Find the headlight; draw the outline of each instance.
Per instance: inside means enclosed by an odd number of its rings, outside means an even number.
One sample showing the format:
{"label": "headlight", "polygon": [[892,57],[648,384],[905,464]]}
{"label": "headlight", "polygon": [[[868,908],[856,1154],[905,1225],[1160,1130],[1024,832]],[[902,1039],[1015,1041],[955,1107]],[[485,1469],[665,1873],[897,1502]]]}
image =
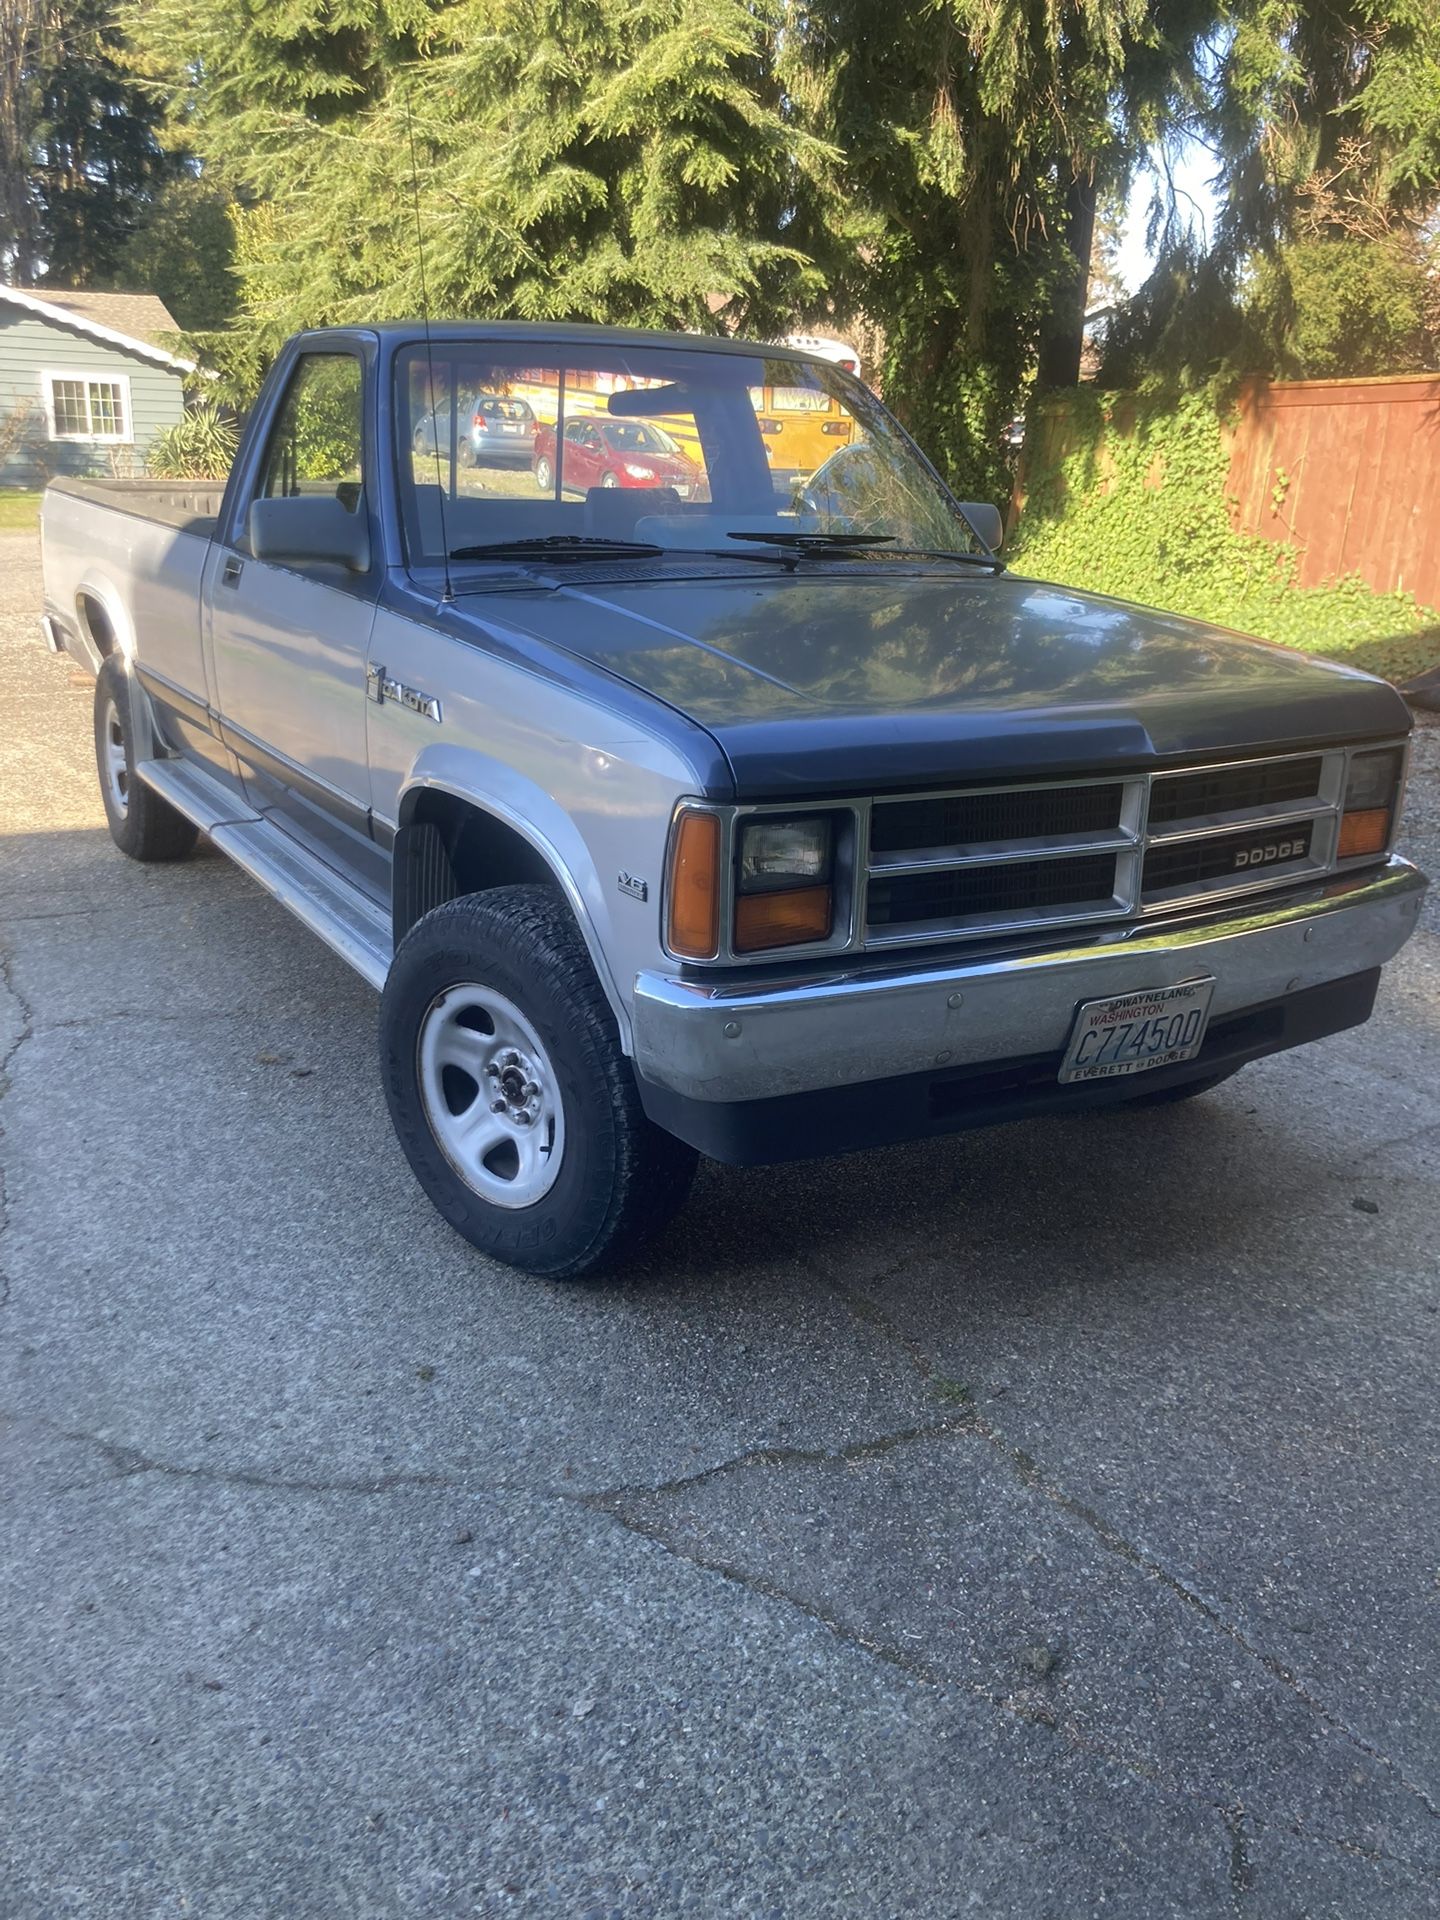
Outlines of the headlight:
{"label": "headlight", "polygon": [[830,873],[833,826],[829,815],[819,814],[784,820],[751,820],[744,825],[741,840],[739,882],[742,893],[757,892],[827,881]]}
{"label": "headlight", "polygon": [[754,818],[745,822],[740,834],[733,944],[738,953],[823,941],[829,937],[833,923],[834,824],[830,815],[818,812],[787,819]]}
{"label": "headlight", "polygon": [[654,481],[654,473],[652,468],[637,464],[627,462],[624,469],[627,475],[638,480]]}
{"label": "headlight", "polygon": [[1337,857],[1343,859],[1382,853],[1391,838],[1394,806],[1401,774],[1402,752],[1393,748],[1355,754],[1351,758],[1342,814]]}

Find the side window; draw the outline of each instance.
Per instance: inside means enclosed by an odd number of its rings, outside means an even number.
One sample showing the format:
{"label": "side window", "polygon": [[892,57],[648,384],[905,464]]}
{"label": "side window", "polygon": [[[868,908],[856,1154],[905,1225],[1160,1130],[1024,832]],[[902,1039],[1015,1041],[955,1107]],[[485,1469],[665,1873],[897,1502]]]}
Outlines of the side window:
{"label": "side window", "polygon": [[359,360],[348,354],[314,354],[301,357],[270,435],[255,496],[262,498],[307,494],[334,495],[351,513],[359,509],[362,484],[362,369]]}

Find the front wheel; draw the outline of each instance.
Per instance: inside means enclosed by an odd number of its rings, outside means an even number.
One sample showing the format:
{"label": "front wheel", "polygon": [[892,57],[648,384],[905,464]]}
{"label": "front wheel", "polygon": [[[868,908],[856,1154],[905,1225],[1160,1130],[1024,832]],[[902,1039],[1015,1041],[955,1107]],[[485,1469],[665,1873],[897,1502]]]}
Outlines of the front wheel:
{"label": "front wheel", "polygon": [[133,687],[122,660],[114,653],[103,662],[95,689],[94,726],[97,769],[107,824],[117,846],[131,858],[144,863],[170,861],[185,857],[193,850],[199,834],[195,826],[137,777],[134,746]]}
{"label": "front wheel", "polygon": [[534,475],[538,489],[545,493],[553,492],[554,472],[550,460],[542,455],[536,461],[534,467]]}
{"label": "front wheel", "polygon": [[608,470],[602,473],[600,484],[602,488],[609,489],[617,488],[620,484],[618,476],[612,471]]}
{"label": "front wheel", "polygon": [[609,1007],[571,913],[554,889],[512,885],[447,903],[423,917],[405,938],[394,960],[381,1003],[381,1047],[386,1095],[393,1124],[414,1173],[436,1208],[470,1243],[504,1262],[547,1278],[574,1279],[611,1266],[672,1217],[688,1191],[698,1156],[647,1120]]}

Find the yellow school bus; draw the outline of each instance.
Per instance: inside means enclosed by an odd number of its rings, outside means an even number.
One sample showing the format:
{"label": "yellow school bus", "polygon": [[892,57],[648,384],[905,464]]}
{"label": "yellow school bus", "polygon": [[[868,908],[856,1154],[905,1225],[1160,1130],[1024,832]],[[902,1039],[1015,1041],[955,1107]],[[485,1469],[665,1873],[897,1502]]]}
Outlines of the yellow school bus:
{"label": "yellow school bus", "polygon": [[751,399],[764,440],[771,472],[806,477],[853,437],[853,423],[836,400],[814,387],[795,385],[769,385],[751,390]]}
{"label": "yellow school bus", "polygon": [[[800,385],[769,384],[749,390],[772,473],[789,478],[807,476],[853,437],[853,423],[838,402],[816,388]],[[570,370],[565,381],[566,417],[607,414],[610,393],[652,383],[632,380],[624,376]],[[558,381],[554,372],[520,369],[505,382],[506,392],[529,403],[539,424],[554,426],[558,411]],[[655,416],[653,423],[665,431],[689,458],[704,470],[704,455],[692,416]],[[771,363],[777,372],[782,363]]]}

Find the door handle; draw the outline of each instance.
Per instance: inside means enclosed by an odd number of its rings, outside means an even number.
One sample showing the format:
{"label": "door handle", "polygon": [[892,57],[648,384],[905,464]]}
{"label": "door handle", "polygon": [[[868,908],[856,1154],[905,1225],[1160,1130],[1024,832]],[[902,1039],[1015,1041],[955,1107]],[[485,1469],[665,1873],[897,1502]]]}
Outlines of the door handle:
{"label": "door handle", "polygon": [[243,569],[243,562],[237,557],[233,555],[227,555],[222,566],[221,584],[227,587],[234,588],[238,586]]}

